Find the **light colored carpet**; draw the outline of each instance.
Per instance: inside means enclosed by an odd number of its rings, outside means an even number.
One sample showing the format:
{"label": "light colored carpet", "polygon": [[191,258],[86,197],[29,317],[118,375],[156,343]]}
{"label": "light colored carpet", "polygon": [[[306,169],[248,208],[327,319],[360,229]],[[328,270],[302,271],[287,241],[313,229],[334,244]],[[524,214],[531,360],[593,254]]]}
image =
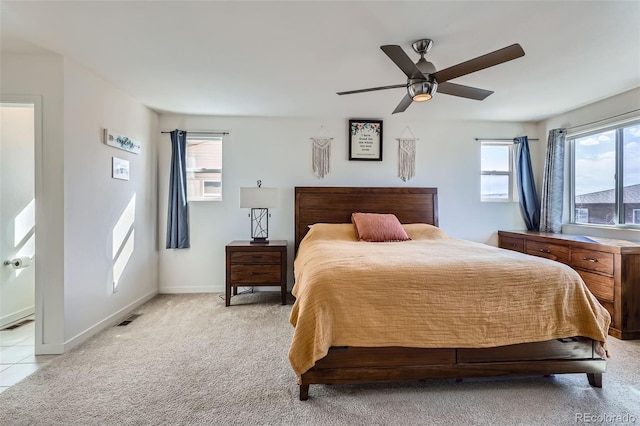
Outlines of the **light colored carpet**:
{"label": "light colored carpet", "polygon": [[640,341],[621,341],[611,338],[608,344],[612,355],[601,389],[589,387],[585,374],[495,380],[466,380],[462,383],[444,380],[387,384],[311,386],[309,401],[299,401],[296,379],[288,363],[287,354],[293,330],[287,320],[292,305],[281,306],[278,293],[255,293],[233,297],[231,308],[225,308],[218,294],[160,295],[137,310],[143,315],[126,327],[111,327],[69,353],[58,357],[47,366],[0,394],[0,425],[227,425],[276,424],[299,425],[538,425],[576,424],[576,415],[586,413],[596,416],[632,416],[640,424]]}

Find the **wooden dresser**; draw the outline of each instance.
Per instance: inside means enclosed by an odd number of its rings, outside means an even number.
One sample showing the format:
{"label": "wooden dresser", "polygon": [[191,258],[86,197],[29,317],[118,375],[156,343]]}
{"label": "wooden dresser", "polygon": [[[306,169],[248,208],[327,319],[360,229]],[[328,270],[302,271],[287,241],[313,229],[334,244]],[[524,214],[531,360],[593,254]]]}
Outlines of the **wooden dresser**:
{"label": "wooden dresser", "polygon": [[498,231],[499,247],[550,259],[567,264],[578,272],[590,290],[610,313],[612,320],[608,334],[621,339],[640,339],[640,244],[627,241],[594,237],[526,231]]}

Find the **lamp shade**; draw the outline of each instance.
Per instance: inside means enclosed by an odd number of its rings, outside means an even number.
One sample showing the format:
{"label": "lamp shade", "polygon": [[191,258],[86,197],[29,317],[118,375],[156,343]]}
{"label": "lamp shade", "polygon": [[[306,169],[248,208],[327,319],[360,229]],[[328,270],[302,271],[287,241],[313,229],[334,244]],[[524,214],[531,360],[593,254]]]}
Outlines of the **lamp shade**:
{"label": "lamp shade", "polygon": [[272,208],[277,207],[277,188],[261,187],[240,187],[240,208]]}

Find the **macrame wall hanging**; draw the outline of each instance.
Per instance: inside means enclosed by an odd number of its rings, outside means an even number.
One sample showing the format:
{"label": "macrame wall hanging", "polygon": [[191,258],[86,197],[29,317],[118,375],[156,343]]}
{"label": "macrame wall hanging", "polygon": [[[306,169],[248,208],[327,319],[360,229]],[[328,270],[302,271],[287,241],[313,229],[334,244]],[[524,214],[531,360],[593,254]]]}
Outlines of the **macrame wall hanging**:
{"label": "macrame wall hanging", "polygon": [[399,156],[398,175],[403,181],[407,181],[415,176],[416,148],[416,141],[418,140],[407,126],[402,134],[404,134],[407,130],[411,137],[401,137],[396,139],[399,141]]}
{"label": "macrame wall hanging", "polygon": [[[312,140],[312,164],[314,175],[320,179],[324,178],[330,171],[330,150],[332,138],[333,137],[321,136],[309,138]],[[324,130],[324,126],[321,126],[321,131]]]}

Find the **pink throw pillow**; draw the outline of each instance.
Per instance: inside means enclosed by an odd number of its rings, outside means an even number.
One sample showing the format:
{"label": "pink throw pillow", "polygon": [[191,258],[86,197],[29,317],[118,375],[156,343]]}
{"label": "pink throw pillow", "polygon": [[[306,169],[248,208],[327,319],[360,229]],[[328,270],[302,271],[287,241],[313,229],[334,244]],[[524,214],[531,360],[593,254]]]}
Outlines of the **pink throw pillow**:
{"label": "pink throw pillow", "polygon": [[374,242],[383,242],[404,241],[411,240],[397,218],[394,214],[360,213],[352,213],[352,222],[354,225],[357,238],[361,241]]}

